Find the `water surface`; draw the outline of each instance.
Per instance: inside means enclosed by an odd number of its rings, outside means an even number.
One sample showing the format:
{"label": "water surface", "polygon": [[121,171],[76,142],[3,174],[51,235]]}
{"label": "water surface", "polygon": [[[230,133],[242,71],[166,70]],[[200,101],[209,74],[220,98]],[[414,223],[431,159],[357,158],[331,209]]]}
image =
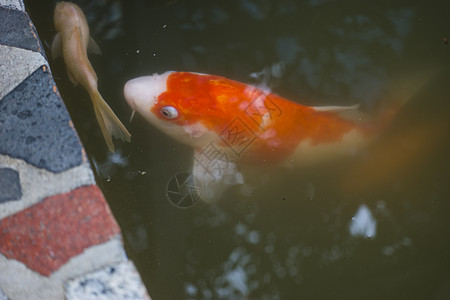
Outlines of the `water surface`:
{"label": "water surface", "polygon": [[[448,93],[450,49],[442,40],[450,34],[450,22],[446,2],[400,1],[339,1],[325,0],[291,1],[248,0],[234,1],[76,1],[86,12],[94,38],[99,42],[103,56],[90,58],[98,75],[100,91],[133,135],[131,144],[116,143],[117,151],[113,156],[108,152],[95,119],[87,93],[69,83],[61,61],[52,61],[52,71],[89,156],[96,168],[98,181],[122,229],[128,254],[134,260],[153,299],[448,299],[450,294],[449,167]],[[346,160],[299,170],[264,169],[252,180],[252,186],[245,190],[231,190],[215,204],[200,203],[189,209],[178,209],[166,199],[167,183],[176,174],[189,171],[192,161],[192,149],[177,143],[137,117],[130,123],[126,122],[131,113],[124,100],[122,93],[124,83],[134,77],[172,70],[183,70],[214,74],[253,84],[266,84],[276,93],[297,102],[310,105],[347,105],[360,103],[369,111],[391,96],[401,78],[438,69],[437,75],[410,100],[387,136],[397,140],[402,136],[411,135],[404,150],[422,147],[408,162],[403,172],[387,170],[381,182],[370,182],[359,189],[343,188],[343,182],[351,173],[354,161]],[[51,23],[53,1],[42,2],[28,1],[27,7],[42,39],[49,45],[54,32]],[[375,172],[369,167],[358,179]]]}

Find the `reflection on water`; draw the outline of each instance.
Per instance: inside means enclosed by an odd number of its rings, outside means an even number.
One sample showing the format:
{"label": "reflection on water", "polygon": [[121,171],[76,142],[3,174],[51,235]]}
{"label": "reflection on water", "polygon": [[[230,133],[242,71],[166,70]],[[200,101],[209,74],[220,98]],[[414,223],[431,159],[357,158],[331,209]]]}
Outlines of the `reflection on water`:
{"label": "reflection on water", "polygon": [[[192,162],[192,149],[177,143],[150,126],[137,116],[128,127],[133,136],[132,143],[119,145],[117,154],[109,155],[102,142],[87,94],[70,86],[61,63],[52,61],[52,70],[89,155],[95,166],[99,182],[123,230],[128,253],[136,263],[154,299],[301,299],[447,299],[450,294],[449,250],[449,152],[448,91],[450,49],[441,40],[449,34],[450,22],[444,0],[431,5],[419,1],[373,2],[320,0],[298,1],[243,0],[239,1],[99,1],[76,1],[86,12],[95,39],[99,42],[104,56],[91,58],[99,77],[99,90],[121,119],[126,122],[131,113],[122,96],[123,84],[130,78],[170,70],[185,70],[221,75],[248,83],[266,83],[275,93],[308,105],[346,105],[361,103],[370,110],[389,96],[397,79],[416,71],[441,66],[445,68],[407,104],[381,146],[373,152],[361,153],[364,168],[343,162],[300,170],[260,169],[242,190],[229,190],[217,204],[200,203],[189,209],[177,209],[166,198],[167,184],[174,175],[189,170]],[[42,38],[50,45],[52,33],[50,20],[52,1],[39,3],[29,0],[28,8]],[[365,183],[358,191],[342,191],[341,183],[350,177]],[[383,158],[392,148],[397,158],[394,165]],[[385,175],[376,167],[384,164],[395,167]],[[378,175],[375,182],[361,176]],[[396,172],[404,166],[412,167],[405,172]]]}
{"label": "reflection on water", "polygon": [[351,235],[356,237],[361,236],[359,237],[374,238],[376,235],[376,225],[377,223],[370,210],[366,205],[362,204],[358,209],[356,213],[352,218],[352,221],[349,230]]}

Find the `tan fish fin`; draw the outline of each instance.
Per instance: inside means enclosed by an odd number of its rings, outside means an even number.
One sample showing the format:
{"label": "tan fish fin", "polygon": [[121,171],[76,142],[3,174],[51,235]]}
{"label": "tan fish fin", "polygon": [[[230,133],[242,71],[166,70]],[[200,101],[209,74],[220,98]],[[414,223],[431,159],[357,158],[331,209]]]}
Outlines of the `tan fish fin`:
{"label": "tan fish fin", "polygon": [[91,94],[91,99],[93,103],[97,119],[103,135],[110,151],[114,152],[114,146],[112,142],[112,137],[119,138],[124,141],[130,142],[131,138],[130,134],[125,127],[99,93],[98,90],[94,90]]}
{"label": "tan fish fin", "polygon": [[106,126],[105,121],[98,105],[93,101],[94,103],[94,111],[103,136],[107,145],[109,150],[112,152],[114,152],[115,151],[115,147],[112,141],[111,135],[109,134],[107,129]]}
{"label": "tan fish fin", "polygon": [[59,57],[62,57],[62,41],[60,33],[57,33],[54,38],[53,38],[51,51],[52,59],[55,59]]}
{"label": "tan fish fin", "polygon": [[331,106],[313,107],[315,111],[333,113],[338,115],[342,118],[353,121],[358,122],[365,122],[369,120],[368,114],[359,110],[360,105],[358,104],[354,104],[356,105],[346,106]]}
{"label": "tan fish fin", "polygon": [[382,130],[391,124],[391,123],[398,114],[401,109],[423,89],[435,76],[439,68],[420,68],[422,69],[407,72],[406,75],[398,76],[391,81],[390,87],[383,97],[381,102],[379,104],[376,113],[372,114],[374,118],[378,130]]}
{"label": "tan fish fin", "polygon": [[91,36],[88,43],[87,52],[92,53],[97,55],[101,55],[102,54],[100,48],[93,38]]}
{"label": "tan fish fin", "polygon": [[398,106],[402,106],[416,95],[427,84],[433,79],[440,69],[438,68],[426,68],[418,70],[411,71],[404,75],[392,80],[391,87],[385,96],[386,101],[393,102],[399,104]]}

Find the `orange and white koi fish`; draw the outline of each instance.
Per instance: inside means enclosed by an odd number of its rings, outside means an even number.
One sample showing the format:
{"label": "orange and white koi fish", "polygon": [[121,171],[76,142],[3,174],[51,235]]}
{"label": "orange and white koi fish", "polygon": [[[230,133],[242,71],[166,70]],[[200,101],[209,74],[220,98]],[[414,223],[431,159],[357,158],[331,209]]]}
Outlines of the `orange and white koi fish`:
{"label": "orange and white koi fish", "polygon": [[90,37],[88,24],[85,16],[82,11],[76,4],[68,2],[57,2],[54,13],[54,22],[57,33],[53,41],[52,48],[52,56],[55,58],[62,55],[67,69],[68,76],[72,83],[81,85],[89,94],[92,101],[97,119],[107,145],[110,151],[114,151],[114,145],[112,141],[112,137],[119,138],[129,143],[131,135],[99,93],[97,84],[98,80],[97,76],[87,56],[87,50],[100,54],[100,50],[94,40]]}
{"label": "orange and white koi fish", "polygon": [[124,88],[124,95],[131,108],[165,133],[179,141],[195,148],[193,174],[197,184],[201,184],[204,194],[202,198],[208,200],[215,198],[227,185],[243,183],[243,179],[237,168],[237,163],[262,164],[284,163],[291,166],[309,164],[340,155],[351,154],[369,142],[391,118],[393,111],[387,111],[375,122],[369,122],[369,117],[358,109],[358,105],[348,106],[308,107],[258,88],[218,76],[184,72],[167,72],[161,75],[145,76],[128,81]]}

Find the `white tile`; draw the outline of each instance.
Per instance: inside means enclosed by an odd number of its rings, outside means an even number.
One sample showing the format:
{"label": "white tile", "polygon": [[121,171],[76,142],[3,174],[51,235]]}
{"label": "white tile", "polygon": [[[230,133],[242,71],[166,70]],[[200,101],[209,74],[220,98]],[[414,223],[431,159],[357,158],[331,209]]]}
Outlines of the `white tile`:
{"label": "white tile", "polygon": [[10,9],[20,10],[21,11],[25,11],[25,9],[24,4],[22,0],[0,0],[0,6]]}
{"label": "white tile", "polygon": [[67,300],[123,300],[127,299],[140,300],[146,300],[150,299],[146,291],[145,287],[142,283],[140,277],[133,264],[129,261],[117,265],[108,267],[72,280],[67,283],[65,295]]}
{"label": "white tile", "polygon": [[107,266],[118,264],[126,260],[124,249],[120,238],[117,237],[105,243],[88,248],[81,254],[73,257],[63,266],[49,277],[45,277],[29,269],[19,261],[12,259],[8,259],[0,254],[0,287],[10,300],[64,300],[64,284],[68,280]]}

